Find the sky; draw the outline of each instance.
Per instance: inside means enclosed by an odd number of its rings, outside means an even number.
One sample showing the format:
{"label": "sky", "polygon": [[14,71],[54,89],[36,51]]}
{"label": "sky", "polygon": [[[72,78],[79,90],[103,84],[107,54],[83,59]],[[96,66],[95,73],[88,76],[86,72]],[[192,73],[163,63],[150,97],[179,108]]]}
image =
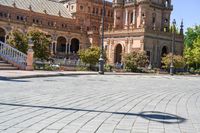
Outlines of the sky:
{"label": "sky", "polygon": [[177,25],[180,25],[181,20],[183,19],[184,23],[184,27],[185,31],[188,27],[192,27],[196,25],[200,25],[200,0],[172,0],[172,3],[174,7],[174,9],[172,13],[171,20],[176,19],[177,23]]}
{"label": "sky", "polygon": [[[176,19],[177,25],[179,27],[181,23],[182,18],[184,22],[184,27],[185,31],[188,27],[192,27],[196,25],[200,25],[200,0],[172,0],[172,3],[174,7],[173,13],[172,11],[171,22],[174,19]],[[111,0],[106,0],[109,1],[113,1]]]}

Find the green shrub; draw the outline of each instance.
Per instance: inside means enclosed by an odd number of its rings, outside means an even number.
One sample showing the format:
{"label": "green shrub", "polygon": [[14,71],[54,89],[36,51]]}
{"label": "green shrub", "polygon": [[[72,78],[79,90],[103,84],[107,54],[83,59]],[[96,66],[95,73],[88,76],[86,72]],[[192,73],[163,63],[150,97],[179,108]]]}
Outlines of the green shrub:
{"label": "green shrub", "polygon": [[148,58],[146,54],[146,52],[136,51],[132,51],[134,52],[124,55],[123,59],[125,66],[125,70],[129,72],[142,72],[142,69],[138,69],[141,67],[145,67],[148,63]]}

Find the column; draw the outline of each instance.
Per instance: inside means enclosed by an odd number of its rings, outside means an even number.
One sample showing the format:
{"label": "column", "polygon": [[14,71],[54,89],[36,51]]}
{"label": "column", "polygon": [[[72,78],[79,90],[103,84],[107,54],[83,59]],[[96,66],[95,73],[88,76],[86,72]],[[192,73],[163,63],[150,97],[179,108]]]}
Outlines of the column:
{"label": "column", "polygon": [[136,12],[134,8],[133,10],[133,14],[132,18],[133,16],[133,20],[132,24],[134,25],[136,21],[135,22],[136,18]]}
{"label": "column", "polygon": [[52,56],[54,53],[53,49],[54,45],[54,42],[52,42],[51,45],[51,50],[50,48],[51,54]]}
{"label": "column", "polygon": [[65,53],[68,54],[68,43],[66,43],[66,46]]}
{"label": "column", "polygon": [[4,38],[5,38],[4,41],[4,43],[7,43],[7,35],[8,37],[7,33]]}
{"label": "column", "polygon": [[68,54],[72,53],[70,51],[71,42],[69,40],[68,50]]}
{"label": "column", "polygon": [[57,51],[57,42],[54,43],[55,47],[55,51],[54,51],[56,55]]}
{"label": "column", "polygon": [[115,9],[114,12],[114,26],[112,27],[116,28],[116,22],[117,14]]}
{"label": "column", "polygon": [[125,29],[127,29],[128,23],[128,9],[126,9],[125,14]]}

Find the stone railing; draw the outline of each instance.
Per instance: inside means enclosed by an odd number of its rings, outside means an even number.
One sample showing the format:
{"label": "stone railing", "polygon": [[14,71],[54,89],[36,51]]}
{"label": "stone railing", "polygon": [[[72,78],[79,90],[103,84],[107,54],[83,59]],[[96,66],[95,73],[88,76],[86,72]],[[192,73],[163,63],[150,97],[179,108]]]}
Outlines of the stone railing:
{"label": "stone railing", "polygon": [[[118,35],[123,34],[129,34],[136,33],[134,34],[138,33],[153,34],[155,34],[159,36],[163,36],[170,37],[172,36],[172,32],[168,32],[160,31],[149,29],[145,28],[147,29],[141,28],[137,28],[135,29],[131,29],[127,30],[123,29],[117,30],[107,31],[104,33],[106,37],[106,35],[111,35],[116,34],[114,35],[120,34]],[[183,35],[176,33],[176,38],[183,38]]]}
{"label": "stone railing", "polygon": [[20,69],[25,70],[27,65],[27,55],[14,48],[7,44],[0,41],[0,57],[4,60],[5,60],[10,63],[19,68]]}
{"label": "stone railing", "polygon": [[143,28],[139,28],[135,29],[128,29],[130,30],[122,29],[116,30],[114,29],[110,31],[106,31],[105,34],[106,35],[113,34],[117,34],[130,33],[144,32],[145,32],[145,29]]}

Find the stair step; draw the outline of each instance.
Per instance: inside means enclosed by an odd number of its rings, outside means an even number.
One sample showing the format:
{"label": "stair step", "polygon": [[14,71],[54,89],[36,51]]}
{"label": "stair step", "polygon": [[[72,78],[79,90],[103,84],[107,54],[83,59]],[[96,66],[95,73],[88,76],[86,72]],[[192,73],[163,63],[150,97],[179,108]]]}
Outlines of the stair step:
{"label": "stair step", "polygon": [[6,63],[0,63],[0,66],[14,66],[12,64]]}
{"label": "stair step", "polygon": [[6,61],[4,61],[0,60],[0,63],[6,63]]}
{"label": "stair step", "polygon": [[18,68],[16,67],[0,67],[0,70],[18,70]]}

